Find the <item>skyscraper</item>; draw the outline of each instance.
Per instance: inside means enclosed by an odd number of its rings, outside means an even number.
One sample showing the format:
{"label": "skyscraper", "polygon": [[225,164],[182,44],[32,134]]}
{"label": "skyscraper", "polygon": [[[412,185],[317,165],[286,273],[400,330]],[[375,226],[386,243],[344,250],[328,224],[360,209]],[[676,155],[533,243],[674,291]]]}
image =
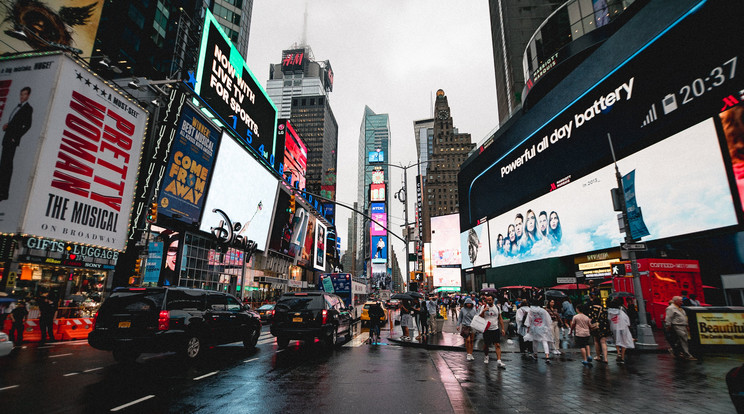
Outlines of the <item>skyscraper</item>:
{"label": "skyscraper", "polygon": [[333,72],[329,61],[316,62],[311,49],[307,44],[282,51],[282,62],[270,66],[270,78],[267,82],[266,89],[269,96],[278,108],[278,117],[289,117],[298,133],[306,143],[308,151],[306,186],[308,192],[335,200],[336,174],[338,139],[338,125],[330,105],[329,96],[333,86]]}
{"label": "skyscraper", "polygon": [[495,75],[499,121],[501,125],[521,103],[521,97],[525,82],[523,71],[522,57],[526,46],[536,30],[545,19],[565,1],[561,0],[489,0]]}

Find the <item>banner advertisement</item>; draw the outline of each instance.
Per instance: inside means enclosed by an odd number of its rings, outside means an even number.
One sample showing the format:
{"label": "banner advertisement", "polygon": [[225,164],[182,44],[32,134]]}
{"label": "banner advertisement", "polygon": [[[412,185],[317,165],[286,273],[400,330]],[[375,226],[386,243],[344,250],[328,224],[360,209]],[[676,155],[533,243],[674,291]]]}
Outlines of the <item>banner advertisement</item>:
{"label": "banner advertisement", "polygon": [[461,287],[461,271],[460,267],[435,267],[433,270],[433,286],[436,287],[444,286],[453,287]]}
{"label": "banner advertisement", "polygon": [[372,271],[372,286],[382,290],[387,290],[391,289],[392,285],[392,278],[388,277],[387,268],[387,264],[372,263],[371,267]]}
{"label": "banner advertisement", "polygon": [[[699,232],[710,229],[736,225],[737,217],[713,119],[709,119],[618,161],[620,171],[635,171],[634,194],[644,200],[644,220],[652,236],[651,240]],[[492,266],[496,266],[617,247],[624,241],[624,235],[619,232],[616,213],[613,208],[609,190],[617,186],[614,167],[610,164],[601,169],[517,208],[489,220]],[[576,200],[593,200],[577,204]]]}
{"label": "banner advertisement", "polygon": [[[120,251],[124,250],[148,113],[135,102],[128,99],[65,55],[48,58],[58,60],[59,68],[56,90],[38,90],[39,96],[45,101],[52,97],[37,163],[32,170],[35,174],[24,220],[23,233],[103,247]],[[38,114],[37,122],[44,122],[43,108]]]}
{"label": "banner advertisement", "polygon": [[223,123],[234,130],[240,139],[254,149],[275,169],[279,168],[275,158],[277,151],[284,152],[284,148],[277,148],[275,144],[276,116],[276,108],[239,53],[210,11],[206,10],[205,20],[201,42],[200,52],[194,89],[222,119]]}
{"label": "banner advertisement", "polygon": [[302,189],[306,188],[307,151],[307,147],[292,126],[290,120],[283,120],[279,123],[278,136],[281,132],[284,136],[285,147],[284,154],[284,172],[287,177],[291,176],[291,185],[296,188]]}
{"label": "banner advertisement", "polygon": [[387,243],[387,236],[371,236],[371,263],[387,263],[387,252],[388,248]]}
{"label": "banner advertisement", "polygon": [[[234,236],[255,242],[258,249],[265,252],[278,185],[278,180],[237,142],[230,135],[223,133],[208,194],[203,211],[200,230],[208,233],[221,232],[228,232]],[[238,231],[230,231],[231,225],[234,229],[238,225]]]}
{"label": "banner advertisement", "polygon": [[289,250],[287,254],[292,257],[295,257],[302,252],[310,215],[307,210],[298,206],[296,209],[291,221],[291,235],[289,245]]}
{"label": "banner advertisement", "polygon": [[380,184],[376,184],[372,183],[374,184],[370,184],[370,201],[375,202],[382,202],[386,201],[385,187],[384,183]]}
{"label": "banner advertisement", "polygon": [[698,332],[701,345],[744,345],[744,314],[740,313],[709,313],[697,312],[696,315]]}
{"label": "banner advertisement", "polygon": [[[456,266],[459,270],[461,263],[461,254],[459,238],[460,233],[459,226],[459,214],[450,214],[450,215],[434,217],[431,218],[431,240],[432,258],[434,266]],[[445,285],[449,287],[455,285]]]}
{"label": "banner advertisement", "polygon": [[315,243],[315,230],[316,220],[314,216],[308,214],[307,221],[307,229],[304,241],[301,258],[302,261],[307,264],[310,264],[313,258],[314,249]]}
{"label": "banner advertisement", "polygon": [[91,56],[104,2],[103,0],[63,0],[27,1],[18,0],[4,2],[0,12],[0,53],[7,53],[48,50],[50,46],[72,51],[81,56]]}
{"label": "banner advertisement", "polygon": [[488,265],[490,264],[489,229],[487,223],[483,222],[475,227],[461,233],[460,238],[461,252],[467,252],[467,255],[461,255],[462,269],[466,269]]}
{"label": "banner advertisement", "polygon": [[164,179],[160,187],[160,194],[158,198],[159,207],[158,214],[163,214],[179,220],[189,224],[198,222],[204,200],[204,196],[213,167],[215,153],[219,140],[220,133],[200,116],[190,106],[186,105],[182,108],[182,113],[176,136],[173,142]]}
{"label": "banner advertisement", "polygon": [[285,254],[289,254],[290,246],[290,242],[292,238],[292,223],[294,215],[289,212],[290,195],[280,187],[277,204],[275,210],[272,228],[268,248],[275,251]]}
{"label": "banner advertisement", "polygon": [[143,283],[158,283],[160,272],[162,264],[163,252],[163,242],[153,242],[155,241],[149,243],[148,254],[145,264],[145,272],[143,280]]}
{"label": "banner advertisement", "polygon": [[316,230],[314,248],[314,255],[315,259],[313,263],[313,267],[318,270],[323,271],[325,270],[325,253],[326,237],[327,227],[319,220],[317,221]]}
{"label": "banner advertisement", "polygon": [[631,236],[633,240],[638,240],[650,234],[643,220],[642,212],[636,202],[635,181],[635,170],[629,171],[629,173],[622,177],[626,210]]}
{"label": "banner advertisement", "polygon": [[385,210],[385,203],[371,203],[371,218],[376,221],[370,222],[370,234],[373,236],[387,236],[387,216]]}

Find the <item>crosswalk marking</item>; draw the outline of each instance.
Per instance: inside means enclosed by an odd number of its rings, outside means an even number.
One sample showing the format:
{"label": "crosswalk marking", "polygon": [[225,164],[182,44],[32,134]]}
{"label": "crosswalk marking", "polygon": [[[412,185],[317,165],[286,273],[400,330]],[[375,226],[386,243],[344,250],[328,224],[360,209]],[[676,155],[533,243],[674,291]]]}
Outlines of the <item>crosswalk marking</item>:
{"label": "crosswalk marking", "polygon": [[362,333],[353,338],[352,340],[345,344],[344,343],[344,347],[358,347],[363,345],[369,338],[369,333],[367,332],[362,332]]}

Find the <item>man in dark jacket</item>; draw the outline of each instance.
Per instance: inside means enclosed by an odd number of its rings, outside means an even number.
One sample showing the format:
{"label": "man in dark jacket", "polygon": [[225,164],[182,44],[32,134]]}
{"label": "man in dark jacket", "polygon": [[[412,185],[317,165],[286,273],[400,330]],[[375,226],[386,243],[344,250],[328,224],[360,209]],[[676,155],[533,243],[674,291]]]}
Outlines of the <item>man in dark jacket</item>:
{"label": "man in dark jacket", "polygon": [[27,101],[31,92],[31,87],[24,87],[20,93],[20,103],[12,111],[8,123],[2,126],[4,133],[2,144],[2,154],[0,157],[0,201],[9,199],[9,192],[10,182],[13,170],[13,161],[16,149],[20,143],[21,138],[29,129],[31,125],[33,109]]}
{"label": "man in dark jacket", "polygon": [[53,334],[53,324],[56,307],[53,301],[47,295],[42,296],[39,304],[40,310],[40,320],[41,338],[40,343],[44,344],[47,339],[51,342],[55,341]]}

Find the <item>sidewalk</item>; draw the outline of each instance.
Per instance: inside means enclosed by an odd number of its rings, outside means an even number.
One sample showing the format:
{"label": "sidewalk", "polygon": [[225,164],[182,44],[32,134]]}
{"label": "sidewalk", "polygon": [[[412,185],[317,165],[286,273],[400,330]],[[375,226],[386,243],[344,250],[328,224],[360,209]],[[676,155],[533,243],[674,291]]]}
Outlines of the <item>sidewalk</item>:
{"label": "sidewalk", "polygon": [[[457,322],[450,319],[445,319],[441,333],[432,334],[420,339],[415,338],[420,334],[415,328],[411,334],[412,341],[404,341],[399,338],[402,336],[402,330],[399,324],[395,324],[393,329],[388,332],[388,340],[402,346],[423,348],[433,350],[440,350],[465,352],[464,338],[460,336],[455,324]],[[630,350],[627,352],[644,353],[658,353],[667,352],[667,343],[662,332],[654,331],[657,347],[653,349],[636,349]],[[504,338],[503,335],[500,343],[502,352],[513,353],[519,353],[518,337]],[[562,352],[577,353],[581,351],[573,344],[573,337],[569,336],[561,340],[560,348]],[[474,348],[474,352],[482,352],[483,346],[482,339],[482,335],[477,335]],[[615,347],[608,341],[608,351],[615,352]],[[399,317],[396,311],[392,317],[395,320]]]}

